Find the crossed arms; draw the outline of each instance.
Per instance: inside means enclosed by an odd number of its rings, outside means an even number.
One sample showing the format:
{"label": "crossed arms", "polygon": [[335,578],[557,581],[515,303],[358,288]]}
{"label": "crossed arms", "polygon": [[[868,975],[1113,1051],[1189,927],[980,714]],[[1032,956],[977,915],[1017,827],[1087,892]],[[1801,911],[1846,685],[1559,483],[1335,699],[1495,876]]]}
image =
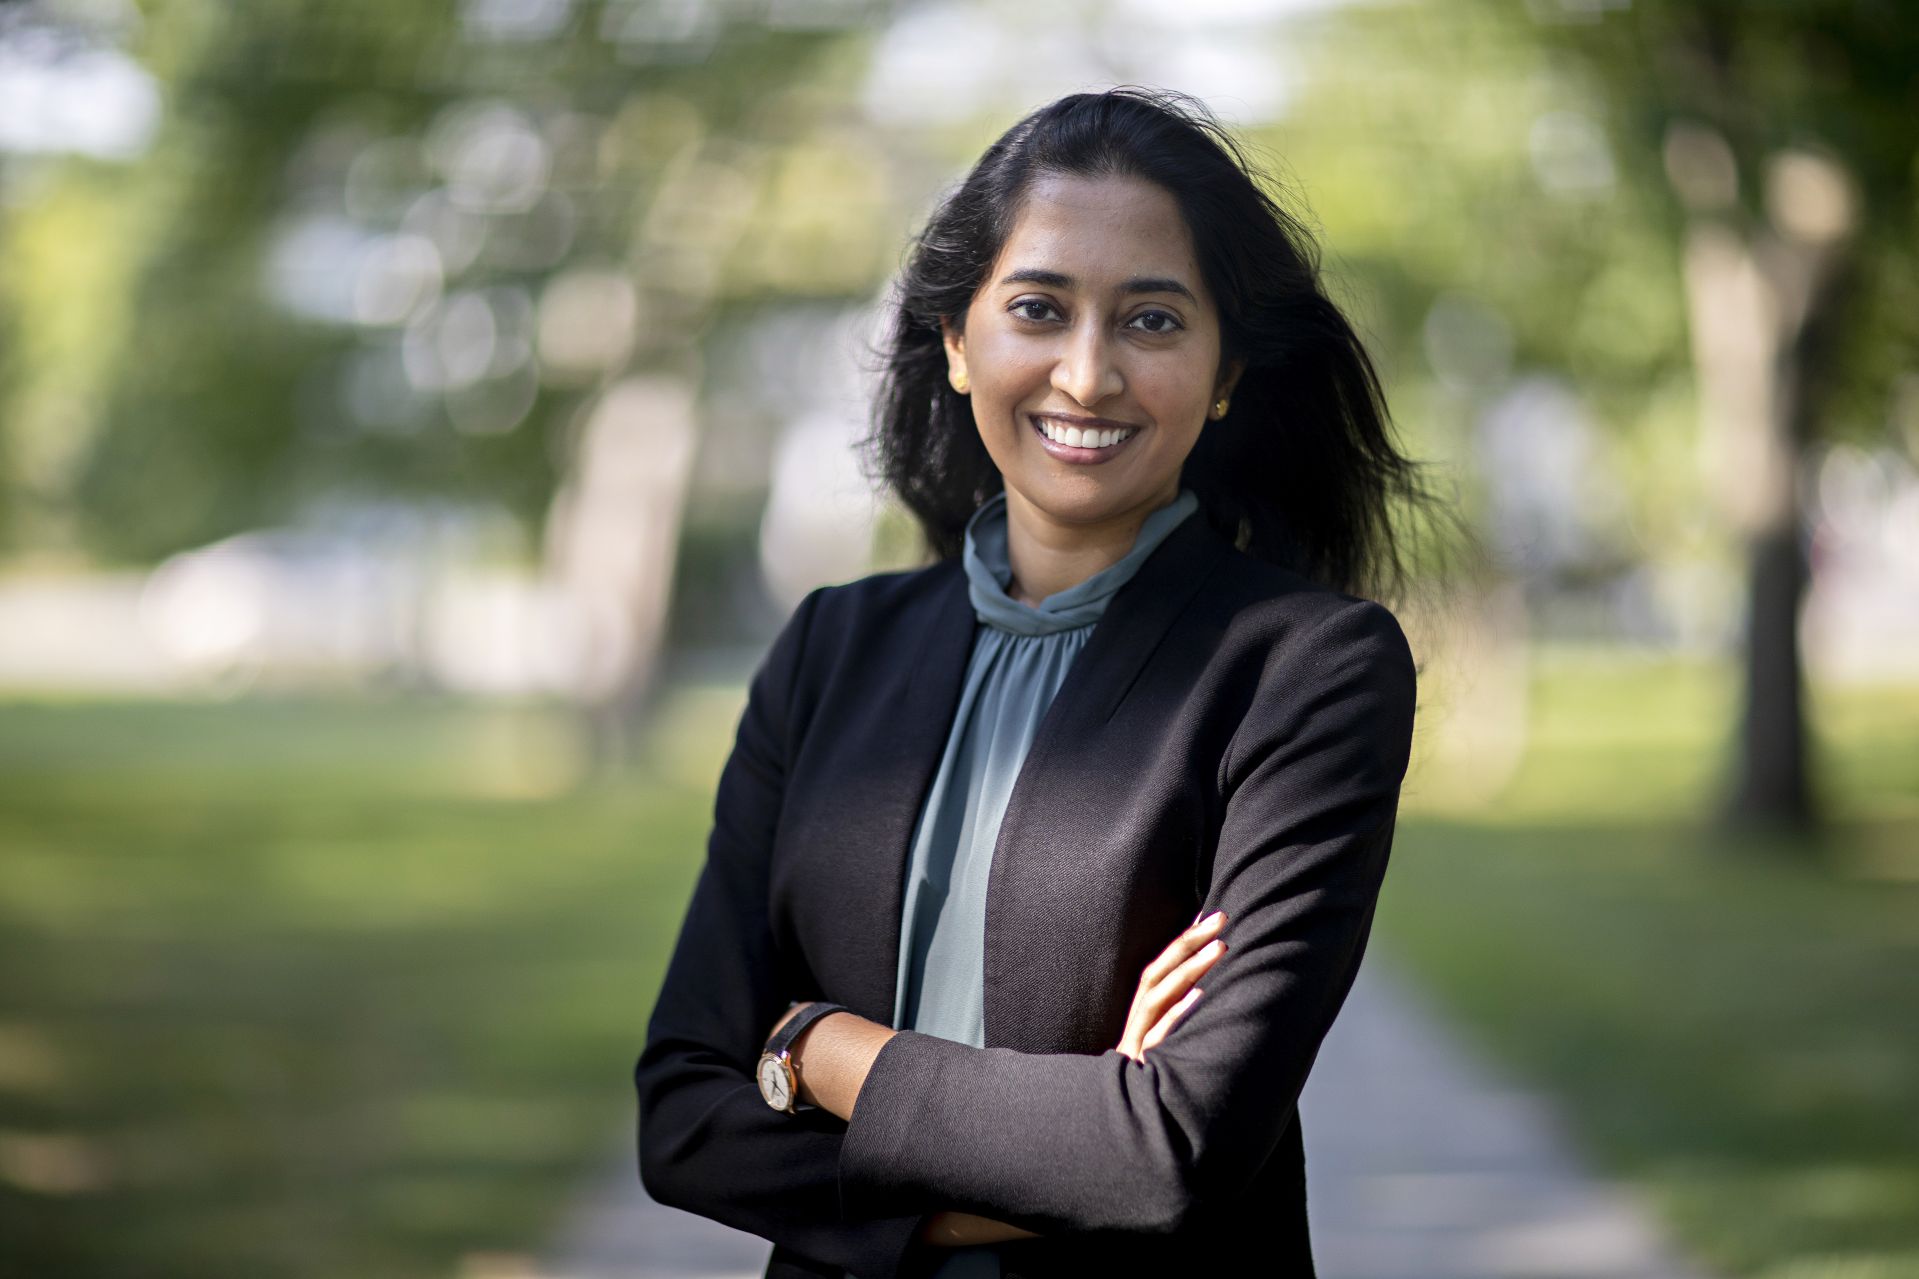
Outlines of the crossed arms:
{"label": "crossed arms", "polygon": [[1225,912],[1230,950],[1175,1031],[1148,1054],[1037,1054],[972,1046],[840,1015],[821,1020],[803,1039],[841,1023],[869,1037],[844,1065],[853,1100],[844,1119],[824,1107],[787,1115],[765,1106],[752,1079],[753,1060],[788,999],[779,985],[767,920],[769,864],[786,756],[788,700],[820,591],[804,600],[756,673],[718,792],[708,852],[634,1074],[640,1102],[639,1172],[651,1195],[862,1275],[894,1274],[938,1213],[963,1212],[1044,1234],[1110,1230],[1169,1233],[1252,1180],[1283,1131],[1323,1038],[1357,971],[1387,859],[1413,722],[1414,671],[1403,635],[1387,609],[1348,599],[1312,624],[1288,628],[1267,654],[1256,694],[1219,767],[1226,800],[1206,905]]}

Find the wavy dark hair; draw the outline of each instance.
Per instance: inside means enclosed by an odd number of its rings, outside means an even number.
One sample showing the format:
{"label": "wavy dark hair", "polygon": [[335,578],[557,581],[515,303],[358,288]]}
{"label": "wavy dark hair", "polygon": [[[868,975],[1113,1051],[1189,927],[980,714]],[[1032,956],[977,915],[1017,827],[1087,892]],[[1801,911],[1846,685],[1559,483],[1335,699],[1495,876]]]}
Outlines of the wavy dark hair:
{"label": "wavy dark hair", "polygon": [[945,315],[958,327],[1008,236],[1024,195],[1038,174],[1139,177],[1167,189],[1181,208],[1222,323],[1222,360],[1246,359],[1226,417],[1208,424],[1181,471],[1212,525],[1239,548],[1341,591],[1384,597],[1400,594],[1411,573],[1404,532],[1394,517],[1395,502],[1431,512],[1437,505],[1418,464],[1399,452],[1377,373],[1359,336],[1321,286],[1318,247],[1310,233],[1261,188],[1243,148],[1196,98],[1172,91],[1127,85],[1063,97],[1025,116],[992,144],[914,238],[894,290],[871,432],[861,443],[869,476],[892,492],[917,519],[930,552],[940,560],[959,555],[967,518],[1004,485],[974,426],[969,400],[949,386],[940,320]]}

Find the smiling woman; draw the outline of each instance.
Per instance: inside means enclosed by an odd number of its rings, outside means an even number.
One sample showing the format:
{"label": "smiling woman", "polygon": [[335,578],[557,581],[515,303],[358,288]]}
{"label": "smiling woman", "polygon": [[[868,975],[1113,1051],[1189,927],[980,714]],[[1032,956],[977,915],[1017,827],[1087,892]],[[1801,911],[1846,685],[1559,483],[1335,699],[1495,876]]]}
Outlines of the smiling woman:
{"label": "smiling woman", "polygon": [[1178,494],[1182,468],[1208,418],[1222,418],[1244,361],[1222,364],[1220,317],[1204,283],[1189,229],[1176,200],[1168,190],[1137,176],[1048,173],[1034,179],[998,257],[1009,269],[975,294],[961,322],[942,316],[942,337],[954,389],[970,395],[979,436],[1003,482],[1011,526],[1034,533],[1042,546],[1069,549],[1058,557],[1014,555],[1014,573],[1033,602],[1079,579],[1085,553],[1111,562],[1129,546],[1147,513],[1170,504]]}
{"label": "smiling woman", "polygon": [[884,483],[921,523],[934,563],[817,589],[804,599],[755,674],[717,797],[707,855],[637,1066],[641,1176],[653,1196],[773,1240],[768,1276],[1183,1274],[1244,1268],[1311,1276],[1298,1094],[1363,955],[1390,847],[1412,726],[1416,675],[1403,632],[1381,603],[1405,577],[1391,506],[1431,506],[1415,465],[1398,451],[1367,352],[1320,286],[1312,242],[1260,189],[1233,141],[1190,98],[1124,87],[1055,101],[1009,129],[935,213],[904,271],[872,452]]}

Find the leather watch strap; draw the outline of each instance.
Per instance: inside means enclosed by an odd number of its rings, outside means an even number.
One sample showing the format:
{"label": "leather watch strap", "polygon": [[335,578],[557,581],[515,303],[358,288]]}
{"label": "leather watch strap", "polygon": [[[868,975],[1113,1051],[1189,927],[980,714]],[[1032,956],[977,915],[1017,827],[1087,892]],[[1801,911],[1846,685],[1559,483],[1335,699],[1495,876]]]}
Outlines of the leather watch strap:
{"label": "leather watch strap", "polygon": [[792,1042],[809,1026],[821,1017],[837,1011],[851,1011],[840,1004],[814,1000],[788,1020],[766,1043],[763,1051],[776,1057],[787,1051]]}

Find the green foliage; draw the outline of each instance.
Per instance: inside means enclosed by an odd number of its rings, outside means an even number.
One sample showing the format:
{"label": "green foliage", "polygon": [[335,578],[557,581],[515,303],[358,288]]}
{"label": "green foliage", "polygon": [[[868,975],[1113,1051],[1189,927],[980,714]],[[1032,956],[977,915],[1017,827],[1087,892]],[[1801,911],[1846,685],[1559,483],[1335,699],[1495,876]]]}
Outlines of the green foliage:
{"label": "green foliage", "polygon": [[1771,227],[1776,217],[1768,191],[1769,161],[1786,149],[1812,149],[1837,162],[1857,189],[1857,220],[1851,270],[1852,298],[1835,352],[1824,432],[1857,438],[1882,435],[1887,421],[1888,389],[1894,377],[1911,370],[1911,353],[1919,343],[1919,151],[1910,122],[1919,116],[1919,32],[1902,6],[1871,0],[1786,0],[1780,3],[1742,4],[1719,0],[1639,0],[1629,5],[1563,5],[1559,21],[1545,20],[1553,5],[1510,6],[1496,1],[1481,7],[1492,22],[1521,22],[1547,55],[1591,84],[1624,165],[1647,196],[1672,200],[1662,152],[1669,127],[1676,122],[1707,124],[1727,142],[1736,166],[1736,209],[1727,218],[1744,228]]}
{"label": "green foliage", "polygon": [[[1395,419],[1414,454],[1448,464],[1470,512],[1480,512],[1485,480],[1474,436],[1480,415],[1514,377],[1548,372],[1564,380],[1599,427],[1594,464],[1615,479],[1628,507],[1598,529],[1601,559],[1656,558],[1679,550],[1671,520],[1699,502],[1691,466],[1674,467],[1662,446],[1690,428],[1690,363],[1676,226],[1668,201],[1625,156],[1603,154],[1604,100],[1588,75],[1544,49],[1522,16],[1486,12],[1470,4],[1347,7],[1287,32],[1287,60],[1301,69],[1298,95],[1286,120],[1252,132],[1257,157],[1275,171],[1278,197],[1322,237],[1328,279],[1365,336],[1387,382]],[[1452,368],[1435,367],[1434,350],[1454,343]]]}
{"label": "green foliage", "polygon": [[[67,269],[93,223],[61,221],[73,199],[60,175],[12,216],[38,236],[19,283],[0,300],[27,324],[72,330],[81,316],[98,317],[80,348],[23,347],[0,378],[0,418],[10,439],[65,438],[61,463],[15,474],[52,518],[16,521],[5,535],[15,544],[77,543],[103,559],[141,562],[245,528],[283,521],[320,497],[363,494],[448,496],[505,508],[535,529],[569,462],[577,416],[599,385],[628,367],[695,368],[714,308],[786,296],[863,297],[888,268],[889,184],[847,127],[843,97],[863,54],[848,27],[778,27],[737,15],[687,31],[626,0],[578,5],[560,28],[527,39],[486,37],[448,0],[220,5],[201,0],[153,0],[134,51],[161,83],[166,112],[151,151],[112,175],[114,248],[82,280]],[[459,236],[481,237],[471,254],[443,255],[439,297],[484,300],[498,331],[494,358],[480,377],[439,386],[417,367],[433,333],[402,335],[434,306],[431,298],[387,319],[293,313],[270,285],[292,232],[315,219],[333,235],[424,234],[418,201],[459,185],[446,170],[446,137],[463,115],[507,111],[545,151],[533,204],[452,198]],[[538,310],[551,283],[581,268],[623,278],[637,297],[637,333],[599,367],[574,371],[541,362]],[[293,267],[338,275],[360,269],[314,249],[295,249]]]}
{"label": "green foliage", "polygon": [[[1387,377],[1396,416],[1415,452],[1456,463],[1470,502],[1480,482],[1471,436],[1477,413],[1507,375],[1541,371],[1563,377],[1603,430],[1593,464],[1618,479],[1625,504],[1600,531],[1614,557],[1655,560],[1724,555],[1705,544],[1706,497],[1692,449],[1696,434],[1691,341],[1680,254],[1687,217],[1667,175],[1663,140],[1672,121],[1699,121],[1723,130],[1736,151],[1741,219],[1763,225],[1765,161],[1782,145],[1817,147],[1839,158],[1862,188],[1853,299],[1832,367],[1819,428],[1827,437],[1884,438],[1892,390],[1919,345],[1919,212],[1912,185],[1919,163],[1910,123],[1919,113],[1919,31],[1893,5],[1660,3],[1601,5],[1481,3],[1347,6],[1287,31],[1283,51],[1299,72],[1297,97],[1288,118],[1254,135],[1280,178],[1286,203],[1323,232],[1329,273],[1358,319]],[[1433,334],[1463,331],[1443,306],[1464,304],[1492,318],[1482,380],[1431,367]]]}

